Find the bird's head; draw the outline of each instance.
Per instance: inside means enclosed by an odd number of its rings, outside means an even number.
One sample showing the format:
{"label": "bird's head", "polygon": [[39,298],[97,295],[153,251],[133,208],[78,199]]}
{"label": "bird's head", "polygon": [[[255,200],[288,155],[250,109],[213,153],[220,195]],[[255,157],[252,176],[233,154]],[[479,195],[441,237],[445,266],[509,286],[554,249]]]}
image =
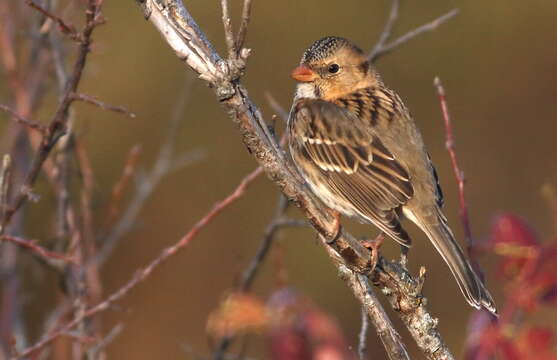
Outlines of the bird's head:
{"label": "bird's head", "polygon": [[311,45],[304,53],[299,66],[294,69],[291,76],[299,82],[296,94],[298,98],[318,98],[326,100],[332,100],[362,88],[373,86],[380,81],[362,50],[348,40],[340,37],[324,37]]}

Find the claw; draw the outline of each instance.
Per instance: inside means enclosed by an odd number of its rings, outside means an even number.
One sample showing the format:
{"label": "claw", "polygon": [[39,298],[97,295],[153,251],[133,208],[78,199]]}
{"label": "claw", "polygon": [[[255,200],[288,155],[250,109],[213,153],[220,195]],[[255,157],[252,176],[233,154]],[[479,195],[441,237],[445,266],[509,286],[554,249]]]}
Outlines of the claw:
{"label": "claw", "polygon": [[371,252],[371,256],[370,260],[371,264],[371,269],[370,273],[374,271],[377,265],[379,257],[379,249],[383,242],[385,238],[383,233],[380,233],[375,239],[371,240],[365,240],[361,242],[364,247],[368,248]]}

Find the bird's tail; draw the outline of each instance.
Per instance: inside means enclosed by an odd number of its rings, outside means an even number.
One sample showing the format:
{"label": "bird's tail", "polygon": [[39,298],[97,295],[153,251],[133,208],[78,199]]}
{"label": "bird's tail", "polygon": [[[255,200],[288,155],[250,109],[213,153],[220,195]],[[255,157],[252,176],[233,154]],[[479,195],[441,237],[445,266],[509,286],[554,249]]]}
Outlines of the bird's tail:
{"label": "bird's tail", "polygon": [[453,234],[448,225],[445,216],[438,210],[436,215],[437,221],[423,221],[415,216],[407,216],[412,220],[424,231],[436,249],[441,255],[447,264],[456,280],[464,296],[469,304],[477,309],[484,308],[497,315],[496,307],[493,298],[483,283],[475,272],[466,258],[462,249],[455,239]]}

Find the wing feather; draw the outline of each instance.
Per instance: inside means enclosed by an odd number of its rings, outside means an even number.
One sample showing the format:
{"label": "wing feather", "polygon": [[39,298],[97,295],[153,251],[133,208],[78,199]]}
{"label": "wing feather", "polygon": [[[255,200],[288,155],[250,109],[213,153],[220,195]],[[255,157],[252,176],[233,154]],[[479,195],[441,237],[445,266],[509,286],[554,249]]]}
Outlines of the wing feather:
{"label": "wing feather", "polygon": [[414,195],[408,172],[395,158],[372,131],[366,131],[368,124],[364,124],[362,120],[344,109],[332,103],[320,100],[305,100],[296,106],[292,119],[293,133],[299,135],[298,147],[304,158],[304,166],[312,166],[321,173],[331,191],[338,197],[350,203],[363,217],[368,219],[386,233],[401,243],[409,245],[409,237],[399,224],[397,211]]}

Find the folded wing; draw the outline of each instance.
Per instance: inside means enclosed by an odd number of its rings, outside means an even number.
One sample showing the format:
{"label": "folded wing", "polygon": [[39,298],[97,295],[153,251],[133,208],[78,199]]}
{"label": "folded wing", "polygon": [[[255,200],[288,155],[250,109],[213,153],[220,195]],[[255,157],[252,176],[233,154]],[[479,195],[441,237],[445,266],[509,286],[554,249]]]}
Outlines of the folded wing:
{"label": "folded wing", "polygon": [[292,126],[297,127],[295,134],[303,134],[299,140],[300,153],[321,172],[329,187],[335,195],[351,203],[360,215],[368,219],[388,235],[402,244],[410,245],[410,239],[399,223],[398,211],[413,195],[413,190],[409,175],[405,169],[373,133],[364,129],[372,125],[360,123],[363,121],[346,110],[332,103],[319,100],[307,100],[298,104],[293,115]]}

